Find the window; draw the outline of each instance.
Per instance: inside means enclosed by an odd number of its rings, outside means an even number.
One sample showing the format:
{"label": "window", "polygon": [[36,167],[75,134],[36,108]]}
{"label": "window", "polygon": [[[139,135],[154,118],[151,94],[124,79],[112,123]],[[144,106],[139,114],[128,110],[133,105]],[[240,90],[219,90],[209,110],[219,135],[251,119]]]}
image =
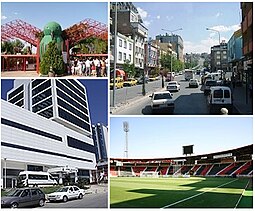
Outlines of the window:
{"label": "window", "polygon": [[227,54],[227,51],[223,51],[223,54]]}
{"label": "window", "polygon": [[53,107],[51,107],[38,113],[37,114],[49,119],[50,118],[54,117],[53,116]]}
{"label": "window", "polygon": [[39,94],[32,98],[32,103],[33,105],[40,101],[45,99],[50,96],[51,96],[52,92],[51,93],[51,88],[50,88],[45,91]]}
{"label": "window", "polygon": [[52,81],[48,80],[47,81],[43,83],[36,87],[37,88],[32,89],[32,96],[36,95],[36,94],[40,93],[40,92],[45,90],[51,86],[51,82]]}
{"label": "window", "polygon": [[15,103],[19,101],[23,98],[24,98],[24,92],[22,92],[10,100],[9,101],[9,102],[14,104]]}
{"label": "window", "polygon": [[58,109],[59,113],[59,117],[60,117],[75,125],[84,129],[85,129],[85,130],[90,132],[91,131],[90,128],[90,124],[89,124],[74,116],[68,112],[59,107]]}
{"label": "window", "polygon": [[222,64],[220,62],[216,62],[217,66],[218,65]]}
{"label": "window", "polygon": [[124,58],[123,56],[124,63],[126,60],[126,53],[124,53]]}
{"label": "window", "polygon": [[51,97],[37,104],[32,107],[32,112],[36,113],[37,112],[46,108],[52,105],[53,103],[52,104],[52,99]]}
{"label": "window", "polygon": [[95,146],[79,140],[69,136],[67,136],[67,140],[68,146],[74,148],[85,151],[92,153],[95,153]]}
{"label": "window", "polygon": [[216,56],[216,60],[217,58],[219,61],[220,57],[221,56]]}
{"label": "window", "polygon": [[73,187],[74,191],[79,191],[79,188],[75,186]]}
{"label": "window", "polygon": [[123,40],[119,39],[119,47],[122,47],[122,41]]}
{"label": "window", "polygon": [[126,50],[127,46],[127,42],[128,41],[124,40],[124,47]]}
{"label": "window", "polygon": [[72,84],[68,82],[71,80],[61,79],[60,80],[60,81],[73,91],[73,92],[77,94],[83,99],[86,101],[85,94],[86,93],[82,93]]}
{"label": "window", "polygon": [[74,85],[85,95],[84,87],[83,87],[76,82],[75,80],[69,79],[67,80],[72,83]]}
{"label": "window", "polygon": [[129,60],[131,63],[131,54],[129,54]]}
{"label": "window", "polygon": [[33,88],[42,83],[47,80],[45,79],[35,79],[37,80],[33,80],[32,83],[32,88]]}
{"label": "window", "polygon": [[119,52],[119,56],[118,60],[121,61],[122,61],[122,52]]}
{"label": "window", "polygon": [[227,56],[223,56],[223,59],[226,60],[227,58]]}
{"label": "window", "polygon": [[45,137],[59,141],[62,141],[62,137],[58,136],[42,131],[25,125],[9,120],[2,118],[1,117],[1,122],[4,126],[5,125],[22,130],[29,132]]}
{"label": "window", "polygon": [[28,177],[28,179],[41,180],[48,180],[48,175],[43,175],[29,174]]}
{"label": "window", "polygon": [[220,54],[220,51],[215,52],[218,54]]}
{"label": "window", "polygon": [[43,166],[29,165],[27,165],[27,170],[30,171],[43,171]]}
{"label": "window", "polygon": [[36,189],[31,189],[31,195],[34,196],[38,195],[38,193]]}
{"label": "window", "polygon": [[129,43],[129,50],[132,50],[132,45],[133,44]]}
{"label": "window", "polygon": [[230,94],[229,90],[224,90],[224,97],[226,98],[230,98]]}
{"label": "window", "polygon": [[22,85],[8,95],[8,99],[10,99],[16,95],[24,90],[24,86]]}
{"label": "window", "polygon": [[223,98],[223,91],[221,90],[215,90],[214,93],[213,97],[216,98]]}
{"label": "window", "polygon": [[64,99],[69,96],[70,96],[77,101],[83,105],[85,105],[86,109],[87,108],[87,104],[85,100],[86,99],[82,99],[71,91],[70,89],[65,86],[57,80],[56,83],[57,87],[61,89],[60,90],[66,93]]}
{"label": "window", "polygon": [[86,108],[80,104],[75,101],[71,98],[58,89],[57,90],[57,95],[63,99],[68,102],[76,108],[82,111],[86,114],[88,114],[88,112],[87,108]]}

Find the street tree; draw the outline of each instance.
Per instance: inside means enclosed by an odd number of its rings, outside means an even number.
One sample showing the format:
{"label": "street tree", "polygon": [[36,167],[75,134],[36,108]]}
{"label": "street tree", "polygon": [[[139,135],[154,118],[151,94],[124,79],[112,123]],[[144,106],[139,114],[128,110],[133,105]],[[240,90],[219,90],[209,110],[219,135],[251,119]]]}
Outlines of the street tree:
{"label": "street tree", "polygon": [[134,77],[136,73],[134,64],[131,64],[129,60],[126,60],[124,64],[123,63],[123,68],[125,72],[126,72],[128,77],[130,78]]}

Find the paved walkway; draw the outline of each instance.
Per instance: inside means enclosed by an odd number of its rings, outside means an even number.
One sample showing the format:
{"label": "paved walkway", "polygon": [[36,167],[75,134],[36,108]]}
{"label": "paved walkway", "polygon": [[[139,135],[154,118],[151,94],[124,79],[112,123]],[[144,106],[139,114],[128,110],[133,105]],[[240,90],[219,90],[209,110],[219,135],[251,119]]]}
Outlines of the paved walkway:
{"label": "paved walkway", "polygon": [[253,99],[248,95],[250,95],[249,90],[246,94],[246,86],[241,86],[243,87],[236,87],[233,89],[232,87],[233,93],[233,104],[236,109],[237,109],[240,114],[245,115],[252,115],[253,113]]}
{"label": "paved walkway", "polygon": [[99,193],[108,192],[108,183],[104,184],[96,184],[90,185],[88,189],[86,190],[86,194],[95,194]]}
{"label": "paved walkway", "polygon": [[1,77],[7,77],[11,78],[18,77],[39,77],[39,76],[36,71],[32,70],[30,71],[5,71],[3,72],[2,70],[1,75]]}

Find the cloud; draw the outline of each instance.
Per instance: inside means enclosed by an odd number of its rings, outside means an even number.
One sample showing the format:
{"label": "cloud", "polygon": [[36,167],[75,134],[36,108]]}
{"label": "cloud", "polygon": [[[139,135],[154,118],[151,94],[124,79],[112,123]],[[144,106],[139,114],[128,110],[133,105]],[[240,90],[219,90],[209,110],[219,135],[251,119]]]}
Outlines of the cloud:
{"label": "cloud", "polygon": [[218,12],[215,16],[217,18],[220,16],[222,16],[222,13]]}
{"label": "cloud", "polygon": [[20,14],[17,12],[12,13],[15,15],[16,15]]}
{"label": "cloud", "polygon": [[148,15],[147,11],[143,10],[143,9],[139,7],[137,8],[139,15],[140,13],[141,18],[144,19],[148,16]]}
{"label": "cloud", "polygon": [[166,16],[167,21],[171,21],[175,18],[172,16],[168,17],[170,16]]}
{"label": "cloud", "polygon": [[216,30],[220,32],[224,32],[235,31],[241,28],[240,25],[241,24],[235,24],[237,25],[227,26],[221,25],[210,27],[210,29]]}
{"label": "cloud", "polygon": [[160,19],[160,15],[159,15],[155,18]]}
{"label": "cloud", "polygon": [[147,20],[143,20],[144,25],[147,27],[151,24],[151,22]]}
{"label": "cloud", "polygon": [[1,16],[1,20],[3,20],[7,19],[7,17],[3,15]]}

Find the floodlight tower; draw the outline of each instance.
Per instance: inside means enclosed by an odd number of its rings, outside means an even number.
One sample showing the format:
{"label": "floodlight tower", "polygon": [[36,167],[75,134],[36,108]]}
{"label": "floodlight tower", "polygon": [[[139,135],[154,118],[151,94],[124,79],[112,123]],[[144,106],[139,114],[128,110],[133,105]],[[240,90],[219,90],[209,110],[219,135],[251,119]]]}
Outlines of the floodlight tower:
{"label": "floodlight tower", "polygon": [[124,154],[125,157],[128,158],[128,138],[129,126],[128,122],[123,122],[123,129],[125,133],[126,131],[126,142]]}

